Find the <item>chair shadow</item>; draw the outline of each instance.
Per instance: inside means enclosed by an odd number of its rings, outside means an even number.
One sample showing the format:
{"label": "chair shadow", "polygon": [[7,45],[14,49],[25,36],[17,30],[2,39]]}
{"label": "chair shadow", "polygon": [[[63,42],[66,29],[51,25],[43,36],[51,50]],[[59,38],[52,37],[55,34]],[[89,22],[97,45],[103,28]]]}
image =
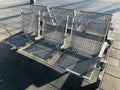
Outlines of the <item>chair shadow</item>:
{"label": "chair shadow", "polygon": [[[60,90],[95,90],[99,87],[96,87],[96,82],[94,83],[88,84],[90,85],[81,86],[84,81],[85,80],[79,77],[75,77],[77,76],[70,74],[64,84]],[[83,85],[84,85],[84,84],[83,83]]]}
{"label": "chair shadow", "polygon": [[[3,43],[0,43],[0,90],[11,90],[8,88],[12,88],[10,87],[17,89],[21,90],[25,90],[29,85],[33,84],[37,87],[41,87],[41,86],[46,84],[57,79],[58,78],[63,75],[56,71],[51,68],[50,68],[35,61],[30,59],[15,52],[9,50],[10,47],[7,45]],[[7,86],[11,86],[9,87]],[[13,89],[11,89],[13,90],[15,90]]]}
{"label": "chair shadow", "polygon": [[[55,88],[55,90],[88,90],[88,89],[94,90],[97,88],[94,88],[94,84],[91,84],[85,87],[81,87],[81,82],[82,84],[83,80],[76,76],[68,73],[62,73],[62,74],[56,71],[51,68],[41,64],[24,56],[17,53],[13,51],[10,51],[10,46],[7,45],[3,43],[0,43],[0,90],[24,90],[28,88],[32,85],[36,87],[37,89],[42,90],[48,90],[44,88],[42,88],[43,86],[47,88],[47,86],[50,90],[54,90],[53,88]],[[61,82],[64,78],[64,82],[62,84]],[[67,75],[68,74],[68,76],[63,78],[63,76]],[[29,89],[32,90],[34,89]],[[48,85],[49,83],[49,87]],[[91,88],[92,86],[92,89]]]}

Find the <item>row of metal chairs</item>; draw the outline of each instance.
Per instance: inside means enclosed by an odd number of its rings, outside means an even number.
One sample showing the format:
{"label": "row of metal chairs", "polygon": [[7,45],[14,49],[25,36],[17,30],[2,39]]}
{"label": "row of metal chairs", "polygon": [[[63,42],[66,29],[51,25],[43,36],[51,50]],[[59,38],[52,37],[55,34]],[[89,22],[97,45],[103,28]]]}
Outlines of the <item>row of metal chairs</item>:
{"label": "row of metal chairs", "polygon": [[[49,9],[48,11],[50,12],[39,12],[42,13],[42,16],[40,15],[41,20],[43,24],[41,24],[42,29],[41,27],[42,35],[41,33],[42,39],[42,41],[40,41],[38,46],[37,48],[34,45],[27,48],[25,50],[30,53],[32,52],[33,55],[37,56],[45,60],[47,60],[53,57],[54,53],[58,52],[62,54],[58,60],[55,61],[53,65],[64,69],[70,72],[78,75],[85,78],[90,79],[92,74],[92,72],[95,67],[97,63],[99,55],[101,58],[102,56],[100,56],[100,53],[102,46],[104,43],[107,36],[108,31],[111,24],[111,15],[107,14],[103,14],[91,12],[87,12],[83,11],[81,12],[80,16],[76,16],[74,10],[63,9],[59,8],[51,8],[51,12]],[[68,47],[63,47],[67,41],[70,41]],[[34,54],[32,51],[34,50]],[[38,48],[39,48],[41,49],[38,50]]]}
{"label": "row of metal chairs", "polygon": [[[23,39],[20,39],[26,43],[27,41],[32,42],[36,41],[37,39],[37,43],[32,44],[28,47],[24,49],[24,51],[43,59],[47,62],[49,59],[53,57],[56,53],[60,53],[60,57],[52,63],[55,66],[65,70],[69,72],[84,78],[89,79],[91,78],[94,69],[97,65],[99,61],[100,63],[107,45],[107,41],[106,43],[107,35],[108,33],[110,28],[112,15],[111,14],[97,13],[93,12],[81,11],[79,15],[76,15],[75,11],[73,10],[68,9],[56,8],[54,7],[49,9],[47,6],[43,6],[33,5],[31,10],[22,11],[21,15],[22,17],[22,31],[23,31],[22,35],[18,34],[17,37],[15,35],[3,41],[5,41],[10,43],[16,47],[18,48],[22,45],[16,45],[20,42],[18,36],[22,36]],[[16,38],[18,38],[16,42],[15,40]],[[25,36],[25,41],[24,39]]]}

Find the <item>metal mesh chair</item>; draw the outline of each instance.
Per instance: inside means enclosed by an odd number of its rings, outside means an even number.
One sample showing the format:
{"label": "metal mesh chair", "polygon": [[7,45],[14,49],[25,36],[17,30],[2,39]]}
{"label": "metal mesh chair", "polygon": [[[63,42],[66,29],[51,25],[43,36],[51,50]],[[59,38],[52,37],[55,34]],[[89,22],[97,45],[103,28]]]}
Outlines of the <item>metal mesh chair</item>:
{"label": "metal mesh chair", "polygon": [[59,14],[65,14],[69,15],[68,26],[68,28],[72,29],[71,28],[73,21],[73,17],[77,15],[76,14],[75,10],[69,9],[60,8],[56,7],[52,7],[51,10],[51,12]]}
{"label": "metal mesh chair", "polygon": [[25,45],[26,43],[34,41],[33,40],[35,36],[36,38],[37,34],[38,24],[38,20],[37,16],[38,12],[33,12],[32,10],[28,9],[24,9],[23,11],[22,9],[21,15],[22,21],[21,19],[21,24],[22,28],[21,26],[21,32],[18,33],[14,35],[12,35],[8,38],[3,41],[17,49],[21,48],[20,47]]}
{"label": "metal mesh chair", "polygon": [[[32,54],[41,58],[45,60],[46,60],[50,59],[53,55],[53,54],[57,52],[62,44],[63,44],[65,36],[67,25],[68,20],[68,16],[66,15],[52,13],[46,12],[44,12],[43,15],[43,26],[42,35],[42,39],[36,44],[34,44],[24,50],[28,51],[26,52],[32,53]],[[51,16],[56,16],[57,21],[56,21],[54,26],[51,21],[55,18],[53,17],[52,19],[49,14],[53,15]]]}
{"label": "metal mesh chair", "polygon": [[[83,28],[79,28],[79,31],[78,29],[78,25],[80,25],[80,24],[83,19],[84,18],[76,17],[74,19],[72,34],[71,44],[69,48],[68,49],[54,64],[54,65],[64,69],[72,73],[84,78],[89,79],[91,78],[93,71],[97,63],[99,53],[100,53],[102,46],[105,41],[104,42],[105,38],[106,37],[101,37],[101,36],[89,33],[86,32],[81,30]],[[104,31],[104,33],[105,31],[104,36],[107,31],[107,28],[104,28],[108,26],[106,26],[106,22],[102,22],[98,21],[99,20],[94,20],[94,21],[90,19],[85,19],[84,21],[88,22],[86,21],[92,22],[88,24],[92,26],[94,26],[93,22],[94,23],[96,23],[95,25],[96,25],[94,29],[94,32],[96,29],[96,32],[100,32]],[[92,33],[92,29],[88,29],[91,27],[86,27],[87,29],[85,30],[91,30]],[[101,24],[101,23],[104,24],[99,30],[99,28]]]}

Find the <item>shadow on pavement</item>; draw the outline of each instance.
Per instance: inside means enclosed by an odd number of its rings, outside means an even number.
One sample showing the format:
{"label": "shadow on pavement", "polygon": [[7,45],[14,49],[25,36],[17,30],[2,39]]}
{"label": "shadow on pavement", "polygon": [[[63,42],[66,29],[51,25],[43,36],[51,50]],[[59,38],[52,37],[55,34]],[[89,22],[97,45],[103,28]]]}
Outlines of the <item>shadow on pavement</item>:
{"label": "shadow on pavement", "polygon": [[[30,86],[30,85],[34,85],[34,86],[39,89],[34,89],[37,90],[48,90],[47,88],[48,86],[49,90],[88,90],[88,89],[90,90],[91,86],[92,86],[92,90],[94,90],[93,85],[86,86],[87,87],[82,87],[80,86],[83,80],[71,74],[65,73],[61,74],[58,72],[48,67],[37,62],[19,54],[15,52],[9,50],[10,47],[8,45],[1,43],[0,44],[0,90],[24,90]],[[29,89],[26,90],[34,90],[29,88]],[[45,88],[42,87],[44,86]],[[61,83],[62,82],[64,83]]]}

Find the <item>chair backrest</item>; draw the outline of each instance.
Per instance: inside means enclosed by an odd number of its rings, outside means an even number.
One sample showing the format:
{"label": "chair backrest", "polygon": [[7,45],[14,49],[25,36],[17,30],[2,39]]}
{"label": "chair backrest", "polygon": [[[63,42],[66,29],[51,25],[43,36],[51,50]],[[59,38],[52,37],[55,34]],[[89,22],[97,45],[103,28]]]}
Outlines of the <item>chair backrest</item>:
{"label": "chair backrest", "polygon": [[[100,13],[94,12],[84,11],[80,11],[80,17],[84,19],[81,21],[82,30],[84,30],[90,33],[92,33],[102,36],[106,36],[109,30],[106,28],[109,28],[111,24],[112,14]],[[106,31],[107,29],[107,33]]]}
{"label": "chair backrest", "polygon": [[71,28],[73,21],[73,17],[77,15],[76,14],[75,10],[69,9],[60,8],[56,7],[52,7],[51,10],[51,12],[59,14],[64,14],[69,15],[68,26],[68,28]]}
{"label": "chair backrest", "polygon": [[80,16],[84,18],[90,19],[99,20],[111,22],[112,16],[112,14],[100,13],[87,11],[80,11]]}
{"label": "chair backrest", "polygon": [[34,11],[40,11],[40,12],[41,22],[43,18],[43,12],[51,12],[49,8],[47,6],[37,5],[31,5],[31,9]]}
{"label": "chair backrest", "polygon": [[28,9],[23,9],[21,13],[22,21],[22,26],[24,33],[29,34],[31,36],[37,36],[38,24],[38,12],[37,11],[33,12],[32,10]]}
{"label": "chair backrest", "polygon": [[[107,30],[106,22],[102,22],[97,20],[87,19],[86,19],[79,17],[74,17],[74,20],[72,34],[72,38],[71,47],[75,49],[77,53],[82,54],[87,57],[90,56],[90,57],[98,55],[100,51],[102,45],[105,39],[104,35],[106,34]],[[83,32],[82,27],[81,25],[81,29],[80,27],[78,31],[78,24],[79,26],[82,21],[83,23],[83,20],[85,24],[83,24],[84,30]],[[104,36],[101,36],[99,35],[101,31],[103,32],[103,31],[105,32],[101,34]],[[95,33],[97,34],[94,34]]]}
{"label": "chair backrest", "polygon": [[[63,43],[65,35],[66,35],[68,22],[68,15],[60,14],[45,12],[43,14],[43,36],[44,38],[54,42],[57,43]],[[51,21],[54,20],[55,21],[55,25],[53,25]],[[50,14],[54,17],[49,17],[51,16],[48,14]],[[55,16],[56,18],[57,19],[54,18]]]}

